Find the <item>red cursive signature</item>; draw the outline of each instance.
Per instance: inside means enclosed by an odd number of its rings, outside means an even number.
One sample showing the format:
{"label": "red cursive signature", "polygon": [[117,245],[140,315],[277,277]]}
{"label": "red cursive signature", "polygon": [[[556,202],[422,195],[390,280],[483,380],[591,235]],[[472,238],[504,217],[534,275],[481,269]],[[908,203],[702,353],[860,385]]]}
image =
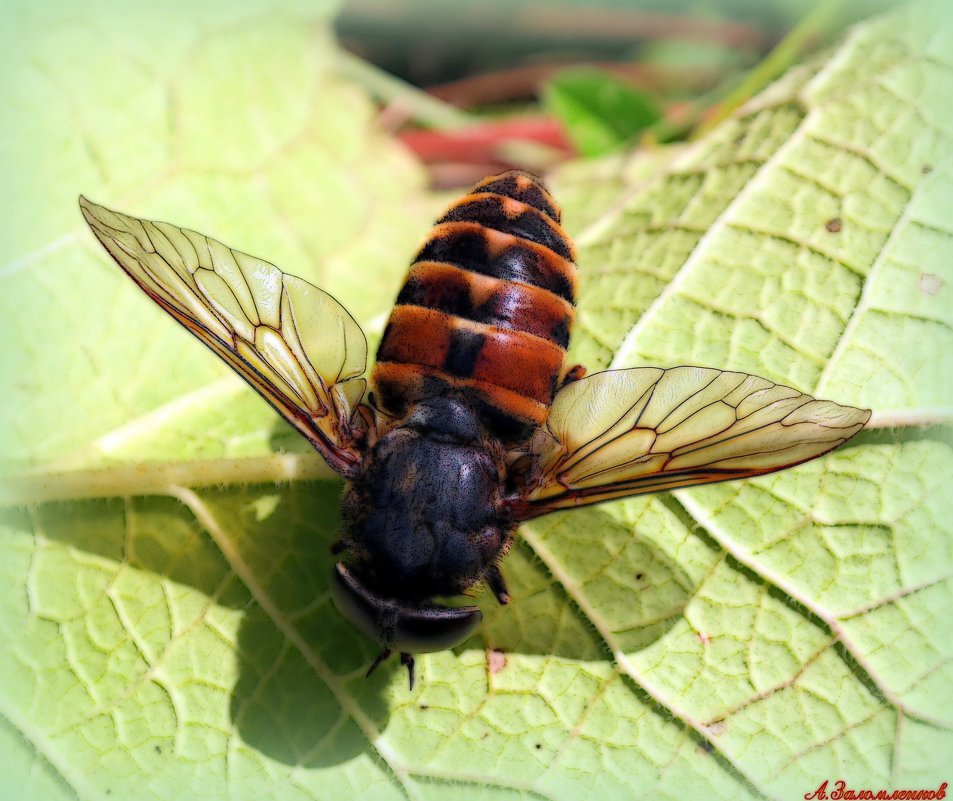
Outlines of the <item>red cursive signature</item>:
{"label": "red cursive signature", "polygon": [[814,791],[803,796],[806,801],[921,801],[945,799],[948,783],[944,782],[936,789],[904,789],[884,790],[856,789],[848,788],[844,780],[836,780],[833,784],[833,788],[829,790],[830,780],[826,780]]}

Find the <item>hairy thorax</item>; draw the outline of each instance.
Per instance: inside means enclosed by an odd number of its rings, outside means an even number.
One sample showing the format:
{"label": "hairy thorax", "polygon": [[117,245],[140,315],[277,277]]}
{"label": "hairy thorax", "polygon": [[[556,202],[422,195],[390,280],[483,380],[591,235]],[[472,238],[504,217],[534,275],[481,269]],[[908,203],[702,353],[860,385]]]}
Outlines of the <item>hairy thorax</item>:
{"label": "hairy thorax", "polygon": [[507,542],[509,528],[500,516],[503,458],[501,446],[488,435],[465,403],[441,397],[422,403],[403,424],[389,431],[373,448],[362,476],[351,485],[342,502],[348,567],[380,595],[410,600],[457,594],[483,578],[486,568],[499,557]]}

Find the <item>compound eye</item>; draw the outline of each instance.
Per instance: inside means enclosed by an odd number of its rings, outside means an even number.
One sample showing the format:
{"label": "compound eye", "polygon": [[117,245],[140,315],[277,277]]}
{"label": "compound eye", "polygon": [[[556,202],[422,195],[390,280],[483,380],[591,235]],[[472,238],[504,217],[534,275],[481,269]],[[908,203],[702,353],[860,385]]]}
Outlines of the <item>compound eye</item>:
{"label": "compound eye", "polygon": [[342,562],[337,562],[333,572],[331,586],[332,598],[340,613],[367,637],[383,644],[380,635],[380,622],[384,610],[382,601],[369,593],[350,573]]}
{"label": "compound eye", "polygon": [[366,636],[384,647],[406,653],[424,653],[445,650],[463,642],[472,634],[482,620],[482,613],[479,607],[447,607],[435,605],[424,607],[410,607],[376,596],[360,583],[347,569],[343,563],[338,562],[335,567],[332,583],[332,597],[341,614]]}
{"label": "compound eye", "polygon": [[479,607],[447,607],[434,605],[429,607],[417,608],[398,607],[398,613],[394,636],[390,646],[396,650],[409,653],[425,653],[446,650],[463,642],[471,636],[482,620],[482,613]]}

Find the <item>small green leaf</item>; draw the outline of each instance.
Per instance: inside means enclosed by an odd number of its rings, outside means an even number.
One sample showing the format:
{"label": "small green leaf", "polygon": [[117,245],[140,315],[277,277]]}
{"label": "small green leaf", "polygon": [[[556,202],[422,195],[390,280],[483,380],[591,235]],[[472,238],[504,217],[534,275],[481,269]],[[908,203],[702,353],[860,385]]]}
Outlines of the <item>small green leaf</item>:
{"label": "small green leaf", "polygon": [[595,68],[573,68],[562,71],[549,82],[544,93],[544,101],[549,110],[558,117],[579,153],[586,156],[602,155],[618,149],[660,118],[660,114],[651,96],[633,87],[605,71]]}

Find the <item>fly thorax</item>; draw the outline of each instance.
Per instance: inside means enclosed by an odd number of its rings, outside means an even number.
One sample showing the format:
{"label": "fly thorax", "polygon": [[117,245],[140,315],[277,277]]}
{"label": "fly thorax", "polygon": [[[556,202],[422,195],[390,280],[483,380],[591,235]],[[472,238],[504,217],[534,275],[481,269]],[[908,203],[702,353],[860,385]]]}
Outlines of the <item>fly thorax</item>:
{"label": "fly thorax", "polygon": [[351,546],[347,562],[354,573],[383,596],[424,599],[443,594],[457,594],[481,577],[486,564],[496,556],[507,530],[498,517],[501,494],[501,455],[466,405],[443,397],[417,407],[404,423],[388,432],[376,445],[360,478],[355,480],[344,499],[345,540]]}

